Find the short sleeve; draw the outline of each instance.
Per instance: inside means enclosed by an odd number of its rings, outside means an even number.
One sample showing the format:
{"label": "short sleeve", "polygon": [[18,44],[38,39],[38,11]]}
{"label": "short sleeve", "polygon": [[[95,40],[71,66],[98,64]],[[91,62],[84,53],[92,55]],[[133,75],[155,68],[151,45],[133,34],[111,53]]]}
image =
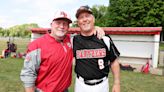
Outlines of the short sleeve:
{"label": "short sleeve", "polygon": [[111,62],[112,62],[117,58],[120,56],[120,52],[118,50],[110,37],[109,36],[110,40],[110,49],[108,53],[109,53],[108,57],[110,61]]}

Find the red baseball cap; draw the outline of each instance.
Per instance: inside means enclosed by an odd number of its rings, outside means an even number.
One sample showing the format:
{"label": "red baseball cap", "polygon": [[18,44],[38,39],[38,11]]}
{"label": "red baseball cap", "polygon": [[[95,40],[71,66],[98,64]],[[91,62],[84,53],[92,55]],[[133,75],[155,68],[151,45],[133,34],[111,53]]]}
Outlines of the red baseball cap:
{"label": "red baseball cap", "polygon": [[55,14],[53,21],[56,20],[60,19],[64,19],[68,20],[69,23],[72,23],[72,21],[70,17],[71,16],[66,13],[67,12],[61,11],[57,11]]}

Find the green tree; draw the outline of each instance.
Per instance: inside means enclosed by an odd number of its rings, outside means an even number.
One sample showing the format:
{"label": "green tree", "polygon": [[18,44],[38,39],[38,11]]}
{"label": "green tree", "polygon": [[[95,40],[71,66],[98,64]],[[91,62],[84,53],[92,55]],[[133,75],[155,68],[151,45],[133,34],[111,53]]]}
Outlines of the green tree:
{"label": "green tree", "polygon": [[101,26],[102,27],[106,26],[106,24],[107,20],[106,22],[107,10],[109,8],[103,5],[94,5],[91,9],[93,13],[93,14],[95,17],[95,25]]}
{"label": "green tree", "polygon": [[8,29],[4,29],[4,33],[3,36],[5,37],[9,36],[9,30]]}
{"label": "green tree", "polygon": [[106,26],[112,26],[125,27],[130,26],[135,27],[139,26],[143,27],[147,27],[152,26],[152,27],[163,26],[164,28],[164,4],[163,0],[109,0],[110,2],[110,4],[108,8],[108,15],[107,20],[109,20]]}
{"label": "green tree", "polygon": [[26,24],[18,25],[11,27],[7,30],[9,30],[9,36],[16,37],[30,37],[31,33],[30,29],[33,28],[39,28],[39,26],[37,24],[33,23],[29,24]]}
{"label": "green tree", "polygon": [[72,27],[78,27],[77,23],[77,19],[75,22],[74,20],[71,26]]}
{"label": "green tree", "polygon": [[0,28],[0,36],[3,36],[4,34],[4,30],[1,26]]}

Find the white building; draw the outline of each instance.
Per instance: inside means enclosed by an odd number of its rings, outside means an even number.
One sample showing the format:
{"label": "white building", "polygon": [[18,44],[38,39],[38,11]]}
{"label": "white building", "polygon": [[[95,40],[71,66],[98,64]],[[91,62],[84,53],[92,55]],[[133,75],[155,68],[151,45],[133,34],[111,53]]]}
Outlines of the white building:
{"label": "white building", "polygon": [[[116,46],[120,52],[121,54],[120,59],[121,57],[121,63],[126,64],[131,64],[144,65],[149,59],[150,61],[150,63],[153,68],[157,68],[158,62],[159,49],[160,33],[162,31],[162,27],[104,27],[103,29],[105,30],[106,34],[109,34],[112,38]],[[31,29],[32,33],[31,37],[31,41],[32,41],[37,38],[41,36],[46,33],[48,33],[49,28],[33,28],[35,29]],[[69,33],[79,33],[79,28],[70,28]]]}

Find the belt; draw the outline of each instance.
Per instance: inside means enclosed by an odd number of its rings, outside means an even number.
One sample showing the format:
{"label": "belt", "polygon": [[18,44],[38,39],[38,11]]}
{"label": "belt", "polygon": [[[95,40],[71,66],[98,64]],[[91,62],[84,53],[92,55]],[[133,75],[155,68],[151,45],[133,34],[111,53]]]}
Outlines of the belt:
{"label": "belt", "polygon": [[106,76],[100,79],[87,80],[78,75],[77,76],[77,77],[79,80],[84,82],[85,84],[90,85],[96,85],[101,83],[108,78]]}

